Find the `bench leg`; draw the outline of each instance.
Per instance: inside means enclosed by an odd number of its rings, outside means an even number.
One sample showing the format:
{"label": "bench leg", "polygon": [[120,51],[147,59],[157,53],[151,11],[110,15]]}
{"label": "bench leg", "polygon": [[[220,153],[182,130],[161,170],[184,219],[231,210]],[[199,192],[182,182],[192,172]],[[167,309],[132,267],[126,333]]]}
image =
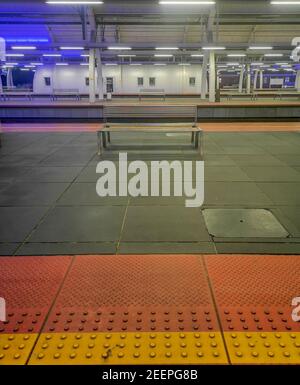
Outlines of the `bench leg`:
{"label": "bench leg", "polygon": [[111,143],[111,139],[110,132],[107,132],[107,139],[108,143]]}
{"label": "bench leg", "polygon": [[191,137],[191,143],[194,143],[195,137],[195,132],[192,132]]}
{"label": "bench leg", "polygon": [[198,130],[195,134],[194,148],[197,149],[198,149],[199,143],[199,133]]}
{"label": "bench leg", "polygon": [[97,155],[100,156],[102,155],[102,133],[103,132],[99,131],[97,133],[97,144],[98,148]]}
{"label": "bench leg", "polygon": [[104,130],[102,133],[102,138],[103,148],[105,149],[107,146],[107,140],[106,133]]}

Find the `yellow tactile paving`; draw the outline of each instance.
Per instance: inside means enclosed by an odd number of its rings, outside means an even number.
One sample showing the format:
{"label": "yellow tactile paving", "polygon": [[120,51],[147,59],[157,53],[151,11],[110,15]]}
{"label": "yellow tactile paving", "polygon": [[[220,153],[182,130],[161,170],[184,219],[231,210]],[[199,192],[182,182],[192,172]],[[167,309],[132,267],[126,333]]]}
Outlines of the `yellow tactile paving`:
{"label": "yellow tactile paving", "polygon": [[41,334],[37,344],[31,356],[29,364],[33,365],[42,364],[63,364],[67,365],[78,364],[90,365],[138,364],[226,364],[228,363],[222,339],[221,332],[215,332],[210,333],[206,332],[196,333],[191,332],[183,333],[176,332],[164,333],[165,332],[151,333],[145,332],[141,333],[65,333],[59,333]]}
{"label": "yellow tactile paving", "polygon": [[38,336],[38,334],[0,334],[0,365],[24,365],[28,359]]}
{"label": "yellow tactile paving", "polygon": [[300,364],[300,333],[286,332],[265,332],[261,333],[251,332],[234,332],[236,333],[225,332],[225,341],[229,354],[230,360],[232,364]]}

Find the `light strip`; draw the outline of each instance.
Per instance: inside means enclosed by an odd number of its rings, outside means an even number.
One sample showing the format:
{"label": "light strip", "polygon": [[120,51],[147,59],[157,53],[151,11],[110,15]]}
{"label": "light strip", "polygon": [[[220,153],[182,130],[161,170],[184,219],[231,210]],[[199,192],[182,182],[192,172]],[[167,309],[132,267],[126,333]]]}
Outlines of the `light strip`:
{"label": "light strip", "polygon": [[67,63],[56,63],[57,66],[66,66],[69,64]]}
{"label": "light strip", "polygon": [[192,64],[188,63],[180,63],[177,65],[182,66],[189,66]]}
{"label": "light strip", "polygon": [[119,64],[115,63],[106,63],[103,65],[108,66],[116,66]]}
{"label": "light strip", "polygon": [[25,68],[35,68],[35,66],[33,65],[24,65]]}
{"label": "light strip", "polygon": [[5,63],[6,66],[13,66],[18,65],[18,63],[12,62],[8,62],[10,63]]}
{"label": "light strip", "polygon": [[282,57],[283,55],[284,54],[276,53],[268,53],[263,55],[266,57]]}
{"label": "light strip", "polygon": [[87,54],[82,54],[79,56],[84,57],[89,57],[91,55]]}
{"label": "light strip", "polygon": [[30,64],[34,66],[41,66],[44,64],[40,62],[31,62]]}
{"label": "light strip", "polygon": [[19,53],[21,54],[15,53],[16,54],[13,53],[9,54],[11,53],[6,53],[5,56],[8,57],[24,57],[24,54],[23,54]]}
{"label": "light strip", "polygon": [[228,64],[227,62],[227,66],[236,66],[241,64],[237,62],[229,62]]}
{"label": "light strip", "polygon": [[300,1],[271,1],[271,4],[274,5],[300,5]]}
{"label": "light strip", "polygon": [[265,64],[261,62],[253,62],[249,64],[252,65],[259,66]]}
{"label": "light strip", "polygon": [[140,66],[143,64],[139,63],[130,63],[131,66]]}
{"label": "light strip", "polygon": [[12,46],[11,49],[16,50],[23,50],[21,49],[26,50],[34,50],[37,48],[34,46]]}
{"label": "light strip", "polygon": [[154,63],[155,66],[166,66],[166,63]]}
{"label": "light strip", "polygon": [[116,56],[120,57],[136,57],[136,55],[126,54],[120,54]]}
{"label": "light strip", "polygon": [[45,2],[48,4],[55,5],[99,5],[103,4],[103,1],[93,0],[94,1],[87,0],[89,1],[77,0],[69,0],[71,1],[65,0],[59,1],[53,0],[55,1],[49,0]]}
{"label": "light strip", "polygon": [[251,46],[247,49],[252,50],[270,50],[274,48],[270,46],[269,46]]}
{"label": "light strip", "polygon": [[28,68],[22,68],[19,70],[24,71],[30,71],[30,69]]}
{"label": "light strip", "polygon": [[177,50],[180,48],[176,47],[157,47],[154,49],[159,50]]}
{"label": "light strip", "polygon": [[247,55],[245,54],[227,54],[227,57],[244,57]]}
{"label": "light strip", "polygon": [[173,55],[171,54],[156,54],[153,56],[158,57],[173,57]]}
{"label": "light strip", "polygon": [[43,57],[60,57],[63,55],[59,54],[43,54]]}
{"label": "light strip", "polygon": [[75,47],[67,46],[63,46],[59,48],[62,50],[82,50],[85,48],[83,47]]}
{"label": "light strip", "polygon": [[202,57],[205,55],[201,54],[191,54],[191,57]]}
{"label": "light strip", "polygon": [[212,47],[206,46],[208,47],[202,47],[203,50],[223,50],[227,49],[225,47],[211,46]]}
{"label": "light strip", "polygon": [[215,5],[215,1],[179,1],[174,0],[170,1],[161,0],[160,2],[159,0],[159,4],[164,5]]}
{"label": "light strip", "polygon": [[110,46],[106,48],[109,50],[130,50],[133,48],[129,47],[126,47],[122,46],[124,47],[120,46],[121,47],[115,46]]}
{"label": "light strip", "polygon": [[90,64],[88,63],[80,63],[81,66],[88,66]]}

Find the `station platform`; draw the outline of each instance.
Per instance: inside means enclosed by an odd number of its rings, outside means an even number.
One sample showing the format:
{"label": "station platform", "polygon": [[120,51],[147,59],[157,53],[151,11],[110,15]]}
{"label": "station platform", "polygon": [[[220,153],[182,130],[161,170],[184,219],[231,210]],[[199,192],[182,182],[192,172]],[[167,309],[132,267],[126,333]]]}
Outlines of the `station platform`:
{"label": "station platform", "polygon": [[86,255],[2,257],[0,261],[0,293],[7,303],[7,322],[0,322],[0,364],[24,365],[57,364],[111,365],[118,364],[217,364],[223,365],[254,364],[300,364],[300,323],[292,320],[292,299],[300,295],[300,258],[296,255],[206,255],[158,254],[154,255]]}

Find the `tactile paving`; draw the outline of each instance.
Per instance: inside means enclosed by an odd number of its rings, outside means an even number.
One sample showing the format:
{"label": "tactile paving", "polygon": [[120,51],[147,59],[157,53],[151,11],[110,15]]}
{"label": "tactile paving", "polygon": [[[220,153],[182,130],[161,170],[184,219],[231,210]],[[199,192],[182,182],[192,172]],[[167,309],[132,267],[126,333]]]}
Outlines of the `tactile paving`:
{"label": "tactile paving", "polygon": [[77,364],[111,365],[118,364],[131,364],[135,365],[144,364],[226,364],[227,360],[220,332],[202,333],[146,333],[141,333],[57,333],[43,334],[41,335],[32,355],[29,364],[62,364],[66,365]]}
{"label": "tactile paving", "polygon": [[0,323],[0,334],[13,333],[37,333],[40,329],[51,304],[52,303],[71,261],[71,257],[65,256],[59,256],[57,257],[4,257],[0,259],[1,280],[0,281],[0,297],[4,298],[6,302],[7,321]]}
{"label": "tactile paving", "polygon": [[215,331],[219,330],[216,316],[201,256],[185,255],[148,255],[144,256],[136,255],[116,256],[80,256],[75,259],[57,299],[44,329],[45,332],[104,332],[108,331],[119,332],[123,331],[130,332],[139,331],[143,332],[184,331]]}
{"label": "tactile paving", "polygon": [[23,365],[26,363],[36,341],[38,334],[0,334],[0,365]]}
{"label": "tactile paving", "polygon": [[274,333],[270,332],[262,333],[252,333],[254,332],[244,333],[240,332],[234,333],[230,333],[226,332],[225,335],[226,346],[229,353],[231,362],[235,364],[300,364],[300,333]]}
{"label": "tactile paving", "polygon": [[292,299],[299,296],[300,290],[300,260],[298,256],[219,255],[205,257],[210,280],[212,286],[229,356],[231,363],[265,364],[270,363],[300,363],[300,323],[292,320]]}

